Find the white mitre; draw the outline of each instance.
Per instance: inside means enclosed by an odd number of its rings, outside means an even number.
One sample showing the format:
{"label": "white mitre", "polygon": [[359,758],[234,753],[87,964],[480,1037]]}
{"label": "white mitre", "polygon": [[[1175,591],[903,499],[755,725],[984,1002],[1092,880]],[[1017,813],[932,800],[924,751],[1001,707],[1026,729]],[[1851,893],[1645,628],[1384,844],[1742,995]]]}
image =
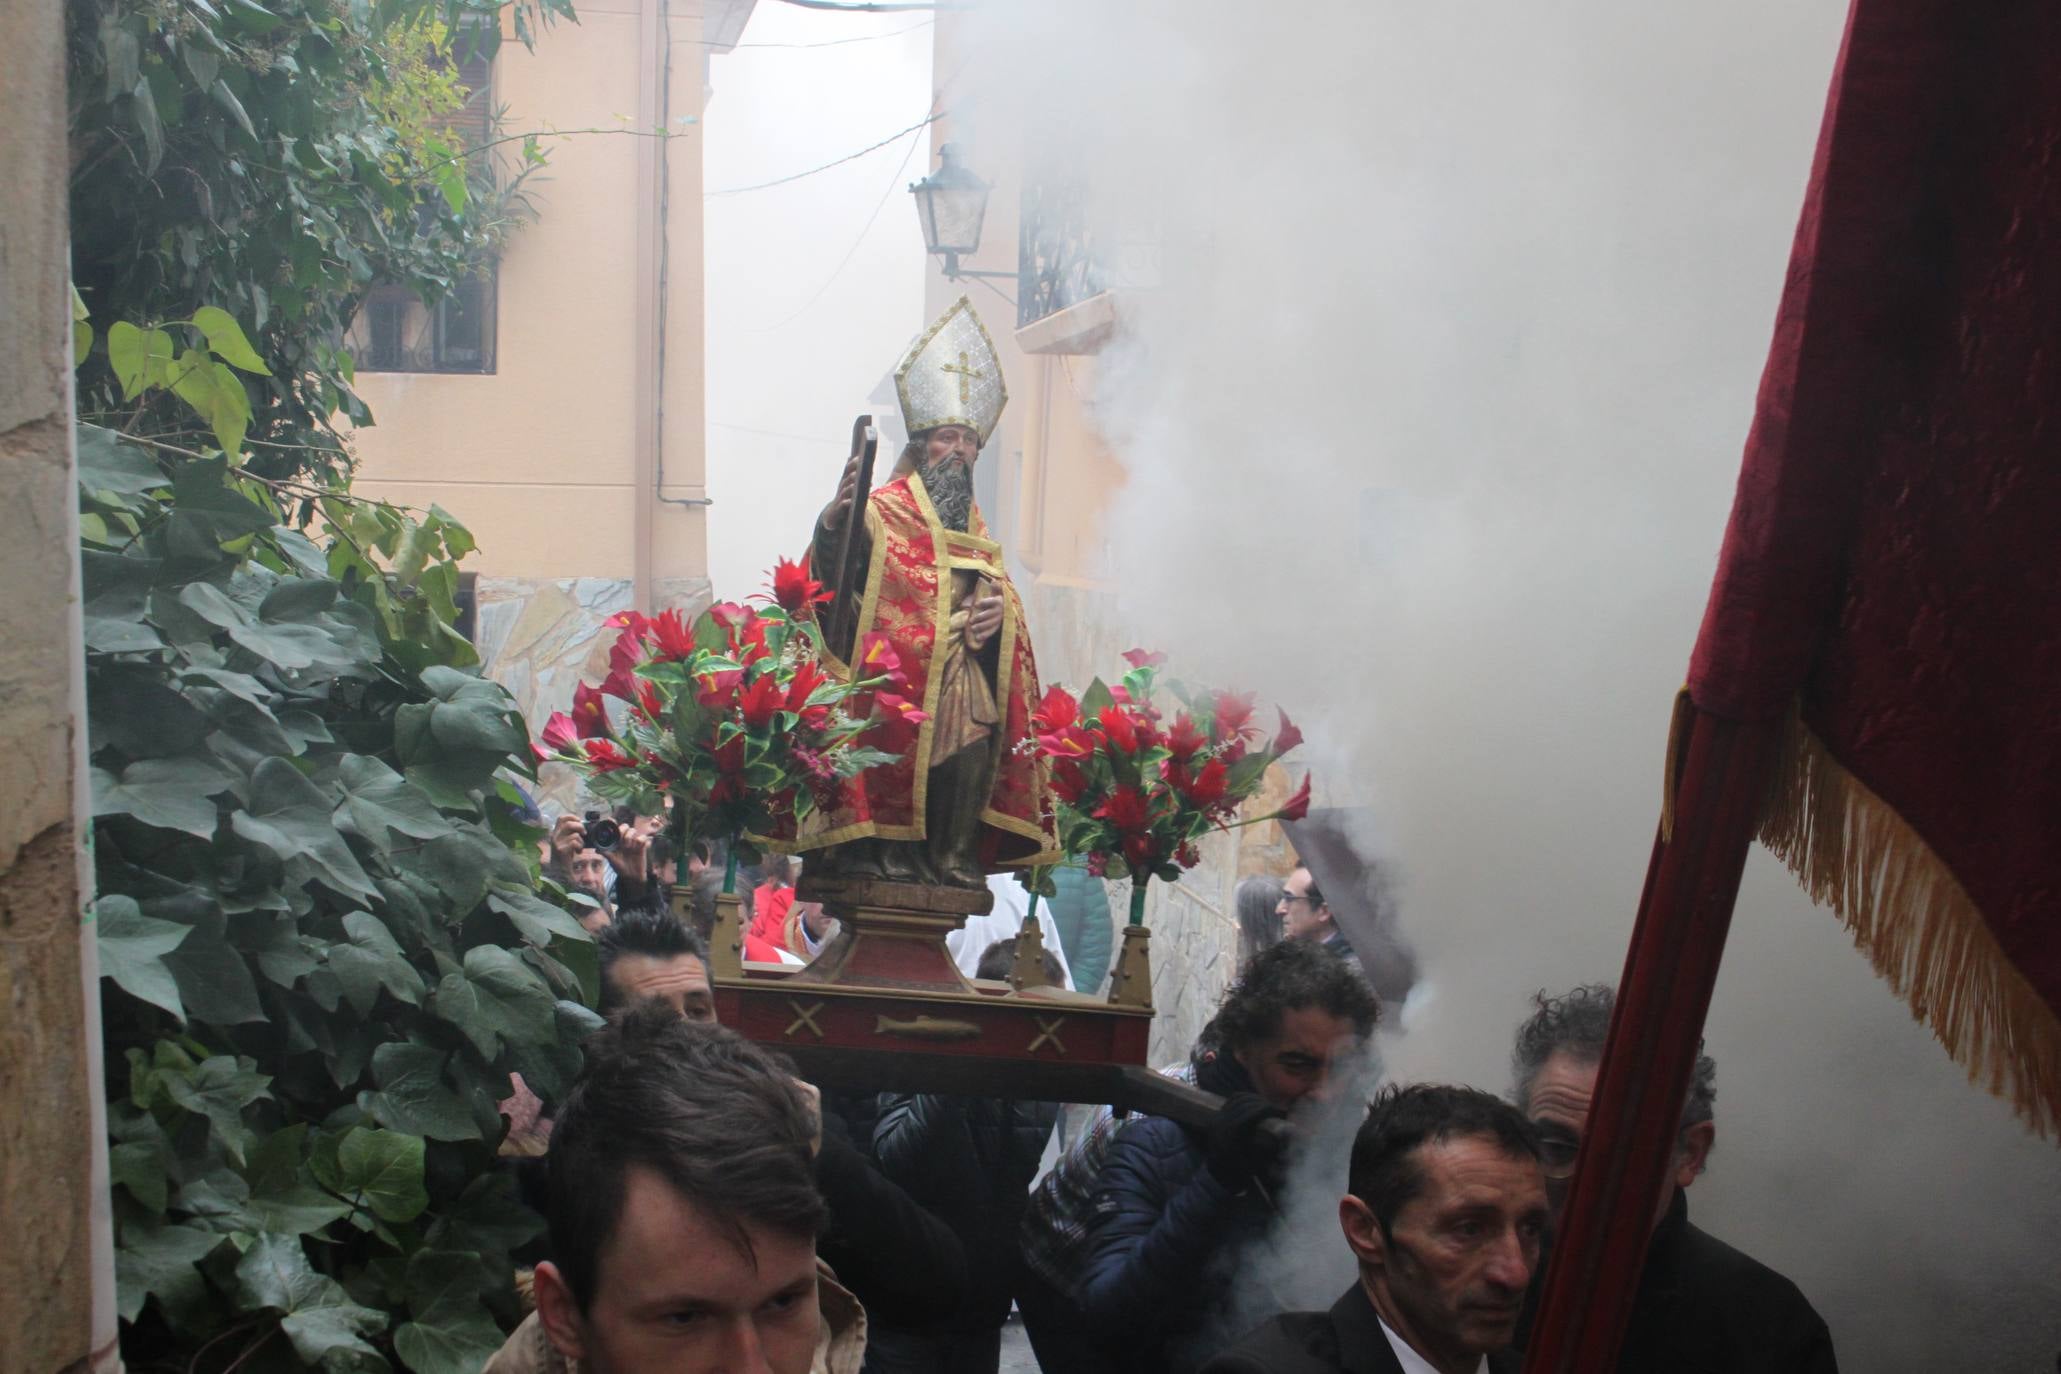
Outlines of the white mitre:
{"label": "white mitre", "polygon": [[963,296],[913,343],[894,375],[907,432],[912,436],[947,423],[973,428],[984,446],[992,433],[1008,398],[995,346],[969,301]]}

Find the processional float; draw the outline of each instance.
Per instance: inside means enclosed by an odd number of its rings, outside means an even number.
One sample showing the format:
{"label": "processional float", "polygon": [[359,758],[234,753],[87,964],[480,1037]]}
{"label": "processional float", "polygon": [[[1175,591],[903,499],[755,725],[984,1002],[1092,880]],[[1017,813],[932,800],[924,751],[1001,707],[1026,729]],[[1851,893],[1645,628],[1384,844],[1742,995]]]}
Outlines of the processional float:
{"label": "processional float", "polygon": [[[1300,736],[1284,714],[1270,739],[1256,729],[1250,697],[1162,684],[1159,657],[1135,650],[1117,683],[1041,690],[1022,605],[972,497],[971,471],[1008,398],[996,351],[963,297],[913,343],[894,375],[911,444],[876,488],[871,417],[859,417],[844,496],[826,509],[801,560],[780,562],[759,604],[719,603],[700,617],[622,615],[606,680],[577,690],[573,710],[546,725],[543,754],[574,766],[595,794],[652,813],[667,804],[683,840],[728,840],[729,868],[710,946],[715,1000],[721,1022],[788,1055],[821,1085],[1117,1104],[1202,1123],[1219,1101],[1144,1066],[1153,1008],[1145,898],[1149,882],[1178,880],[1210,831],[1307,812],[1308,779],[1281,810],[1240,820],[1238,810]],[[1130,912],[1106,997],[1054,987],[1045,976],[1036,906],[1058,864],[1131,879]],[[738,855],[750,850],[806,854],[797,900],[821,902],[839,928],[805,967],[746,959],[745,918],[734,890]],[[965,918],[992,910],[987,876],[1015,872],[1031,899],[1007,981],[964,977],[944,940]],[[675,890],[675,912],[688,918],[685,888]]]}

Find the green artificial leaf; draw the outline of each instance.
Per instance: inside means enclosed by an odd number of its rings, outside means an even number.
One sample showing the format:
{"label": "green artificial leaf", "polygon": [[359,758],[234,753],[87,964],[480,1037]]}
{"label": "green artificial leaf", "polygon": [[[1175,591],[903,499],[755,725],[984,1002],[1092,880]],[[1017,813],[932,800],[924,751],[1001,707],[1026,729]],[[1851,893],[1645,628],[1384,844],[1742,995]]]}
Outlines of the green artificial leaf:
{"label": "green artificial leaf", "polygon": [[1091,720],[1105,710],[1114,705],[1114,696],[1099,677],[1091,681],[1090,685],[1082,695],[1078,705],[1081,718]]}
{"label": "green artificial leaf", "polygon": [[384,924],[366,912],[352,912],[342,919],[349,942],[329,946],[326,966],[336,976],[345,997],[360,1015],[370,1015],[382,987],[400,1001],[411,1005],[418,1004],[425,989],[422,976],[408,960]]}
{"label": "green artificial leaf", "polygon": [[370,901],[377,896],[371,882],[331,822],[331,801],[286,759],[274,757],[262,761],[253,772],[249,810],[234,813],[231,826],[239,836],[272,852],[287,865],[289,873],[304,874],[355,900]]}
{"label": "green artificial leaf", "polygon": [[164,956],[177,948],[191,934],[188,927],[144,916],[135,899],[119,894],[106,894],[95,900],[93,909],[100,973],[138,999],[161,1008],[183,1022],[186,1014],[175,978],[164,962]]}
{"label": "green artificial leaf", "polygon": [[231,791],[242,781],[221,765],[204,757],[184,757],[139,760],[125,768],[119,778],[101,768],[92,769],[93,815],[125,814],[156,828],[181,831],[207,840],[213,836],[219,817],[214,795]]}
{"label": "green artificial leaf", "polygon": [[191,1226],[169,1225],[154,1229],[125,1225],[116,1255],[117,1312],[125,1321],[134,1322],[142,1311],[147,1297],[157,1294],[162,1304],[173,1310],[190,1307],[205,1295],[205,1282],[195,1265],[224,1242],[221,1234]]}
{"label": "green artificial leaf", "polygon": [[74,368],[84,363],[91,353],[95,335],[91,325],[80,320],[73,320],[72,325]]}
{"label": "green artificial leaf", "polygon": [[488,1060],[495,1058],[503,1041],[517,1045],[537,1039],[539,1028],[551,1022],[555,1000],[539,975],[506,950],[491,946],[476,946],[465,952],[462,972],[450,973],[439,984],[431,1004],[437,1015],[457,1026]]}
{"label": "green artificial leaf", "polygon": [[161,1081],[169,1100],[189,1112],[206,1117],[229,1157],[240,1166],[254,1137],[242,1119],[243,1108],[256,1101],[270,1097],[270,1077],[248,1068],[249,1062],[226,1056],[214,1056],[203,1061],[188,1075],[166,1074]]}
{"label": "green artificial leaf", "polygon": [[299,1237],[267,1233],[258,1235],[235,1268],[236,1296],[246,1310],[271,1309],[284,1313],[281,1325],[301,1360],[312,1366],[339,1352],[354,1352],[377,1358],[377,1351],[362,1338],[386,1328],[386,1314],[354,1303],[340,1284],[312,1269]]}
{"label": "green artificial leaf", "polygon": [[406,1222],[421,1214],[429,1203],[424,1184],[425,1142],[421,1137],[389,1130],[355,1128],[345,1134],[338,1146],[339,1191],[366,1207],[385,1222]]}
{"label": "green artificial leaf", "polygon": [[466,1141],[482,1139],[479,1125],[468,1107],[446,1081],[443,1071],[449,1055],[428,1046],[404,1042],[387,1042],[372,1052],[370,1069],[379,1090],[359,1095],[362,1108],[387,1129],[444,1141]]}
{"label": "green artificial leaf", "polygon": [[424,792],[378,760],[365,755],[347,754],[338,763],[338,775],[345,797],[333,815],[335,823],[369,841],[384,854],[391,848],[390,833],[423,840],[435,840],[453,833],[453,827]]}

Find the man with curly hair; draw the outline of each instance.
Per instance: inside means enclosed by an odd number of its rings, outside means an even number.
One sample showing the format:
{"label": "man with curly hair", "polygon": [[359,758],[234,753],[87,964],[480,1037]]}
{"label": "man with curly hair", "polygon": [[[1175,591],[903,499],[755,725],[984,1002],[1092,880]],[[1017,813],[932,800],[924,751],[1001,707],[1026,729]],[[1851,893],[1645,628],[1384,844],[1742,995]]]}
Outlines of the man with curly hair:
{"label": "man with curly hair", "polygon": [[1241,974],[1197,1044],[1195,1085],[1226,1098],[1213,1127],[1203,1132],[1166,1118],[1144,1116],[1114,1136],[1095,1182],[1071,1296],[1103,1349],[1126,1374],[1194,1369],[1211,1351],[1203,1346],[1237,1280],[1232,1266],[1247,1243],[1263,1235],[1278,1209],[1286,1134],[1271,1123],[1291,1122],[1332,1093],[1374,1029],[1380,1005],[1363,979],[1340,959],[1311,942],[1287,941],[1259,955]]}
{"label": "man with curly hair", "polygon": [[[1660,1374],[1686,1370],[1706,1374],[1834,1374],[1836,1363],[1829,1329],[1794,1282],[1700,1229],[1688,1220],[1686,1191],[1704,1171],[1715,1141],[1715,1062],[1707,1055],[1698,1055],[1679,1124],[1668,1185],[1653,1203],[1652,1239],[1618,1369],[1621,1374]],[[1534,1013],[1518,1030],[1513,1055],[1514,1101],[1538,1133],[1548,1195],[1557,1221],[1586,1128],[1614,1002],[1612,986],[1582,985],[1558,997],[1537,994]]]}

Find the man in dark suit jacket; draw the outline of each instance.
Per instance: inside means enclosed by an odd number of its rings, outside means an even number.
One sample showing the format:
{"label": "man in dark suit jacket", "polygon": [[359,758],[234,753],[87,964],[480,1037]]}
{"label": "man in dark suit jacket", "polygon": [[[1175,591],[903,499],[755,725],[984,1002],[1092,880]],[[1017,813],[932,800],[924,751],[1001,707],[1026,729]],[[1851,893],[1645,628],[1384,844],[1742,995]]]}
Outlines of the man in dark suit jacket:
{"label": "man in dark suit jacket", "polygon": [[[1656,1202],[1651,1243],[1615,1374],[1837,1374],[1830,1329],[1794,1282],[1689,1222],[1686,1191],[1700,1175],[1715,1141],[1715,1064],[1708,1055],[1698,1055],[1686,1098],[1667,1190]],[[1518,1031],[1513,1058],[1516,1103],[1538,1135],[1550,1204],[1559,1212],[1585,1131],[1614,1002],[1614,991],[1608,984],[1578,986],[1560,997],[1537,996],[1535,1013]]]}
{"label": "man in dark suit jacket", "polygon": [[1387,1090],[1377,1099],[1353,1144],[1347,1195],[1340,1202],[1340,1226],[1359,1263],[1360,1281],[1326,1312],[1290,1313],[1274,1318],[1210,1360],[1202,1374],[1516,1374],[1520,1358],[1508,1349],[1539,1254],[1548,1214],[1535,1137],[1521,1114],[1491,1095],[1467,1088],[1418,1085]]}

